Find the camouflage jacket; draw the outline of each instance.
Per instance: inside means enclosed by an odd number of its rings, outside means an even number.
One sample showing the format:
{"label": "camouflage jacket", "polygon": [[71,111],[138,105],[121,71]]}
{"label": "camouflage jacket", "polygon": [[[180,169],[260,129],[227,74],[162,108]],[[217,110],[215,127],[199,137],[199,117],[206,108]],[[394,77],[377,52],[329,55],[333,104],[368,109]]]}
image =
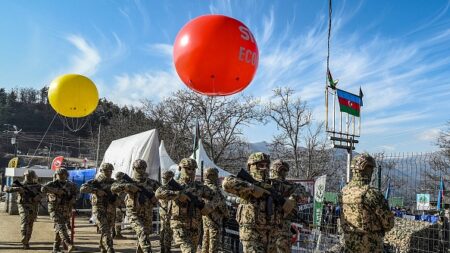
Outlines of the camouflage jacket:
{"label": "camouflage jacket", "polygon": [[[225,177],[225,178],[222,184],[223,187],[226,192],[236,195],[240,198],[240,202],[237,210],[236,217],[237,222],[241,225],[248,226],[256,226],[270,228],[274,222],[275,204],[269,204],[267,200],[264,196],[260,198],[255,198],[252,194],[253,190],[253,186],[250,184],[233,176]],[[263,183],[268,186],[263,188],[271,187],[271,180],[267,180]]]}
{"label": "camouflage jacket", "polygon": [[[91,180],[82,185],[79,192],[86,193],[92,193],[91,200],[92,206],[95,208],[110,209],[115,210],[115,206],[117,205],[118,200],[118,196],[111,192],[111,187],[115,180],[111,178],[106,178],[100,174],[96,179]],[[105,195],[100,196],[97,194],[98,190],[104,191]]]}
{"label": "camouflage jacket", "polygon": [[[143,209],[148,210],[152,210],[155,204],[154,200],[148,198],[143,194],[141,190],[133,193],[132,192],[126,192],[126,191],[127,184],[132,184],[124,181],[117,181],[112,184],[111,191],[116,194],[119,194],[125,191],[126,193],[125,200],[125,205],[127,210],[136,211]],[[148,191],[153,193],[160,187],[160,183],[157,181],[149,178],[145,178],[140,180],[133,178],[133,184],[139,187],[143,187]],[[142,204],[140,201],[140,199],[146,199]]]}
{"label": "camouflage jacket", "polygon": [[200,199],[204,198],[209,200],[213,198],[214,192],[200,182],[196,181],[188,182],[182,178],[177,182],[183,187],[183,191],[174,191],[166,187],[160,187],[156,192],[156,196],[159,200],[163,200],[170,201],[171,207],[170,213],[171,217],[171,220],[175,220],[188,223],[194,226],[201,226],[201,213],[199,208],[192,205],[190,201],[181,202],[178,198],[182,192],[186,193],[188,192]]}
{"label": "camouflage jacket", "polygon": [[[46,183],[42,188],[42,192],[46,194],[48,199],[49,206],[60,206],[69,208],[73,207],[76,201],[79,191],[77,187],[74,183],[70,181],[62,182],[57,180]],[[62,192],[62,194],[59,193]]]}
{"label": "camouflage jacket", "polygon": [[[284,198],[293,198],[298,202],[302,199],[310,196],[304,187],[300,184],[292,183],[286,180],[278,179],[271,179],[271,183],[273,188],[279,192]],[[297,208],[293,209],[289,216],[286,217],[283,211],[281,206],[276,206],[276,211],[274,220],[275,224],[282,224],[285,220],[289,220],[295,218],[297,210]]]}
{"label": "camouflage jacket", "polygon": [[[159,215],[162,217],[166,218],[170,214],[172,207],[172,202],[169,200],[164,199],[159,199]],[[158,188],[156,192],[156,197],[157,195],[157,198],[161,191],[170,191],[167,185],[162,185],[162,186]],[[174,194],[177,194],[175,193],[171,192]]]}
{"label": "camouflage jacket", "polygon": [[222,226],[222,225],[224,218],[226,219],[230,216],[228,208],[226,202],[225,198],[220,187],[214,184],[205,184],[205,186],[209,188],[213,193],[213,195],[211,199],[206,201],[209,205],[213,207],[213,211],[207,215],[204,216],[206,220],[206,222],[216,226]]}
{"label": "camouflage jacket", "polygon": [[384,233],[392,229],[394,225],[394,215],[390,210],[387,202],[382,194],[377,189],[370,186],[359,181],[352,181],[342,189],[342,227],[345,232],[372,233],[377,232]]}
{"label": "camouflage jacket", "polygon": [[22,185],[27,189],[23,189],[23,187],[15,186],[13,186],[6,190],[7,194],[8,193],[18,192],[17,197],[17,203],[20,204],[25,204],[23,205],[30,204],[37,205],[41,200],[43,195],[41,191],[41,185],[37,183],[22,182]]}

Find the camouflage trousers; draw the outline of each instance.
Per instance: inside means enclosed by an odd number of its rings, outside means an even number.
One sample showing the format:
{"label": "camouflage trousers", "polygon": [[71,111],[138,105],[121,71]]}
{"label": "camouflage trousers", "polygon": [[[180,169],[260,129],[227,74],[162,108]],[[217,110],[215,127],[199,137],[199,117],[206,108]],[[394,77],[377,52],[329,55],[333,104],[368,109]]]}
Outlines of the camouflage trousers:
{"label": "camouflage trousers", "polygon": [[187,222],[176,220],[172,220],[170,225],[173,231],[173,238],[175,242],[180,248],[182,253],[196,253],[200,235],[198,226],[187,224]]}
{"label": "camouflage trousers", "polygon": [[383,237],[382,233],[371,232],[369,233],[356,233],[344,232],[344,247],[343,252],[348,253],[383,253]]}
{"label": "camouflage trousers", "polygon": [[215,223],[208,217],[203,216],[203,232],[202,249],[201,253],[208,253],[223,252],[222,245],[222,224],[217,224]]}
{"label": "camouflage trousers", "polygon": [[109,253],[114,252],[113,246],[112,231],[113,227],[114,229],[115,217],[115,208],[111,210],[106,210],[108,209],[94,207],[94,215],[96,215],[97,221],[97,225],[99,229],[100,233],[100,238],[99,247],[101,251],[102,252]]}
{"label": "camouflage trousers", "polygon": [[33,226],[34,223],[37,217],[38,206],[37,202],[36,204],[19,204],[18,207],[21,223],[21,230],[22,238],[21,242],[24,244],[28,244],[32,234]]}
{"label": "camouflage trousers", "polygon": [[275,242],[276,238],[272,234],[273,228],[265,226],[264,227],[260,226],[254,226],[240,225],[239,229],[240,239],[242,243],[243,247],[243,253],[274,253],[278,251],[276,251]]}
{"label": "camouflage trousers", "polygon": [[280,253],[288,253],[292,252],[291,244],[291,240],[292,234],[290,231],[290,222],[288,221],[283,221],[283,224],[277,225],[273,230],[273,232],[271,236],[275,238],[275,252]]}
{"label": "camouflage trousers", "polygon": [[152,252],[151,247],[150,239],[150,235],[152,232],[152,208],[147,212],[143,212],[146,210],[142,210],[140,213],[133,211],[127,210],[127,216],[129,220],[130,224],[132,228],[135,232],[137,236],[138,242],[137,249],[136,253],[147,253]]}
{"label": "camouflage trousers", "polygon": [[161,223],[160,230],[160,239],[161,253],[170,253],[171,246],[172,240],[172,230],[170,227],[170,222],[169,218],[165,215],[161,215],[160,218]]}
{"label": "camouflage trousers", "polygon": [[68,229],[69,220],[70,214],[65,213],[63,208],[54,207],[49,205],[50,218],[51,218],[54,223],[55,237],[53,246],[54,250],[59,250],[61,243],[64,243],[65,245],[69,245],[73,244],[69,236]]}
{"label": "camouflage trousers", "polygon": [[121,223],[122,223],[124,218],[124,214],[122,210],[118,208],[116,208],[115,217],[115,232],[116,236],[119,235],[121,235],[122,227]]}

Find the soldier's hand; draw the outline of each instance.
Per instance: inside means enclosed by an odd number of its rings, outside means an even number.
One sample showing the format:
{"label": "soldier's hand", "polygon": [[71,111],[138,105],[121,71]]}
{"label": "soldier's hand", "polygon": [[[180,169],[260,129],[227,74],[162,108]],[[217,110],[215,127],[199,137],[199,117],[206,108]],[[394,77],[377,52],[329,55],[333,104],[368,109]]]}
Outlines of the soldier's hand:
{"label": "soldier's hand", "polygon": [[126,184],[125,188],[125,192],[126,191],[130,193],[134,193],[138,191],[139,191],[139,187],[135,186],[137,185],[131,184]]}
{"label": "soldier's hand", "polygon": [[282,207],[283,211],[285,215],[289,214],[295,207],[296,205],[296,201],[294,199],[290,198],[287,198],[283,206]]}
{"label": "soldier's hand", "polygon": [[11,187],[7,186],[4,186],[4,191],[6,192],[10,191]]}
{"label": "soldier's hand", "polygon": [[96,190],[95,194],[100,197],[107,195],[106,194],[106,192],[100,189]]}
{"label": "soldier's hand", "polygon": [[213,210],[213,206],[209,203],[205,203],[204,207],[201,209],[201,213],[202,215],[206,215],[210,214]]}
{"label": "soldier's hand", "polygon": [[265,194],[270,194],[270,192],[262,188],[255,185],[254,186],[253,184],[251,193],[255,198],[259,198],[261,197]]}
{"label": "soldier's hand", "polygon": [[60,195],[60,196],[65,194],[65,191],[62,189],[56,189],[55,192],[56,195]]}
{"label": "soldier's hand", "polygon": [[190,201],[190,198],[185,194],[181,192],[180,193],[178,197],[178,198],[181,202],[185,202]]}
{"label": "soldier's hand", "polygon": [[42,198],[43,197],[39,194],[40,195],[35,196],[33,199],[34,202],[40,202]]}

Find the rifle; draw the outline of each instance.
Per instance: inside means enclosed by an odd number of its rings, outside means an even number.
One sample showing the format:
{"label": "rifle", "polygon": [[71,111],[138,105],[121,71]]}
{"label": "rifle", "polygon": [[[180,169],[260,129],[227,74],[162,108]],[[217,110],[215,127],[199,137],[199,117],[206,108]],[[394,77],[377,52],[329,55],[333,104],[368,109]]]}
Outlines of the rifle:
{"label": "rifle", "polygon": [[269,217],[273,214],[273,203],[278,206],[283,206],[286,201],[284,197],[278,193],[275,189],[267,187],[267,185],[254,179],[246,170],[242,169],[241,169],[237,175],[237,179],[238,178],[249,183],[262,188],[270,192],[270,194],[267,194],[266,211]]}
{"label": "rifle", "polygon": [[[205,205],[204,201],[199,198],[193,194],[189,192],[182,192],[185,194],[189,197],[191,205],[199,209],[203,209]],[[180,191],[184,190],[183,186],[182,186],[172,178],[167,184],[170,190],[176,191]]]}
{"label": "rifle", "polygon": [[[19,187],[25,190],[30,196],[33,199],[40,194],[38,193],[36,193],[30,189],[26,186],[21,183],[16,179],[17,180],[14,180],[12,185],[18,187]],[[46,210],[48,209],[39,201],[39,205]]]}
{"label": "rifle", "polygon": [[124,172],[120,179],[121,180],[125,181],[123,182],[131,183],[137,186],[141,192],[141,193],[139,196],[139,203],[142,204],[144,203],[146,198],[151,199],[153,199],[155,195],[154,192],[150,191],[149,191],[144,187],[140,185],[136,184],[137,183],[126,174]]}
{"label": "rifle", "polygon": [[[70,198],[70,193],[61,183],[61,181],[57,180],[52,182],[53,185],[63,190],[64,191],[64,195],[61,197],[64,202],[66,202],[70,203],[71,197]],[[74,209],[77,215],[80,215],[79,211],[74,207],[73,209]]]}
{"label": "rifle", "polygon": [[104,198],[105,204],[109,203],[107,202],[114,203],[117,199],[117,195],[113,194],[110,190],[103,189],[99,181],[95,180],[89,180],[87,183],[92,185],[95,189],[105,191],[107,198],[108,199]]}

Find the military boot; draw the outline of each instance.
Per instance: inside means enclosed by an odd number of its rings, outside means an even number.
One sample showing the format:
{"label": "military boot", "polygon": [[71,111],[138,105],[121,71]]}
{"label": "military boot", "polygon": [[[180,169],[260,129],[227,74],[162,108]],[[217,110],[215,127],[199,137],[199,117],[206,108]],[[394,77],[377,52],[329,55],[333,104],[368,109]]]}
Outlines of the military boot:
{"label": "military boot", "polygon": [[67,252],[69,253],[74,251],[75,250],[75,246],[72,244],[67,244]]}

